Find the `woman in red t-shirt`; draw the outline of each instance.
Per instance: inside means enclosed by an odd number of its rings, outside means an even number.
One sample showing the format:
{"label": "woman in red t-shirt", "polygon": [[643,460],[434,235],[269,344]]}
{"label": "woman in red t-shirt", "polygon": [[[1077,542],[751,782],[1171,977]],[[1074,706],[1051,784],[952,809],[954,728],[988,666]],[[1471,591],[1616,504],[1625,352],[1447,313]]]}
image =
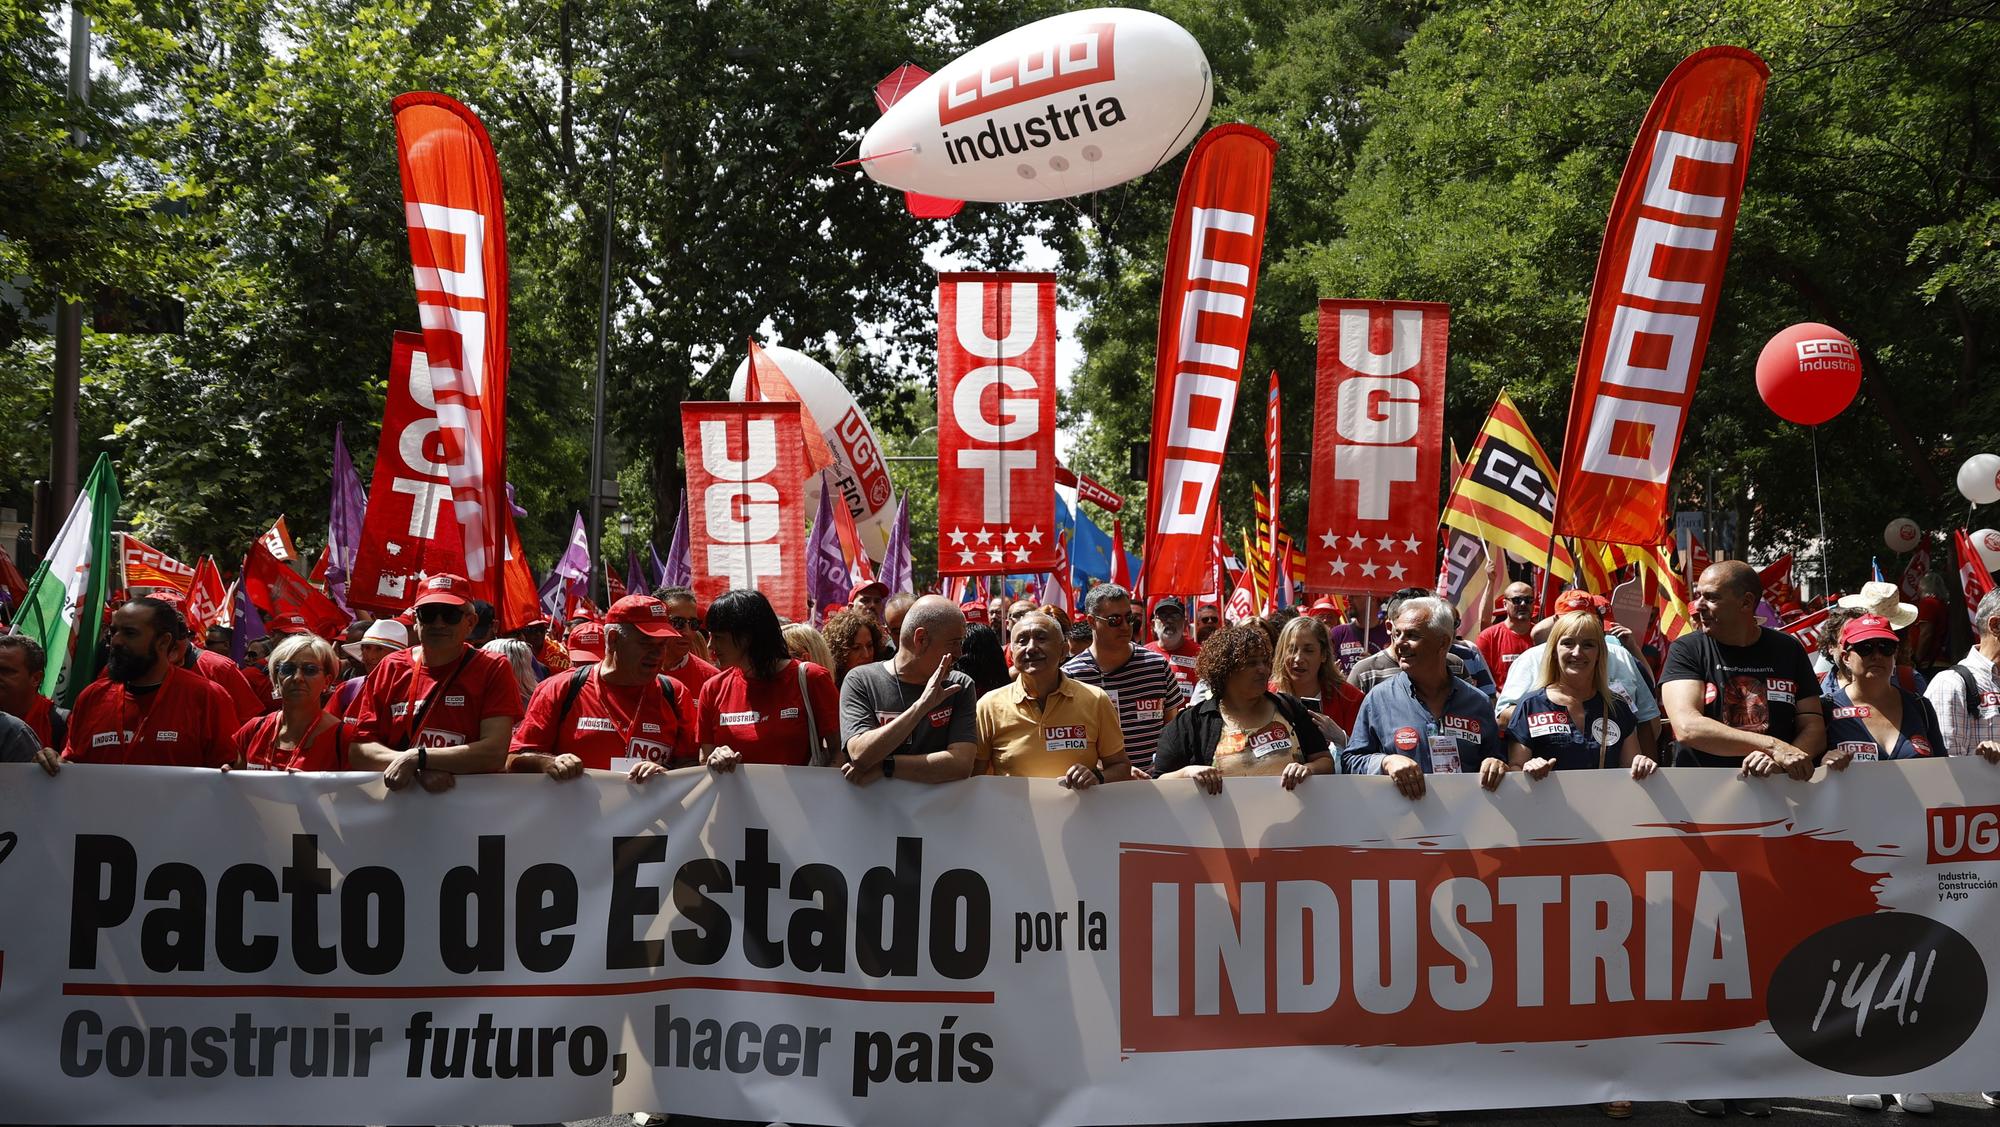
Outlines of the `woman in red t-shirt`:
{"label": "woman in red t-shirt", "polygon": [[791,659],[777,614],[760,592],[738,588],[721,594],[707,612],[707,632],[719,673],[702,687],[697,728],[702,760],[717,771],[732,771],[738,762],[758,764],[834,766],[843,758],[838,751],[839,699],[832,675],[820,665]]}
{"label": "woman in red t-shirt", "polygon": [[279,711],[266,713],[241,725],[236,736],[247,769],[298,771],[345,771],[347,746],[353,734],[351,723],[327,711],[327,702],[339,667],[333,647],[326,641],[310,633],[290,635],[275,648],[270,660],[274,696],[280,701]]}

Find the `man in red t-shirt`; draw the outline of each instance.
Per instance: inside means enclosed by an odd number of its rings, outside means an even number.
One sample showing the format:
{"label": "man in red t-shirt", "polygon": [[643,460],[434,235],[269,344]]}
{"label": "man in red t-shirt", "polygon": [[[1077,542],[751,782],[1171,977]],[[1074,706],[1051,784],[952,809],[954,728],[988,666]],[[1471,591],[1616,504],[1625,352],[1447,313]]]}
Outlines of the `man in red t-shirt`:
{"label": "man in red t-shirt", "polygon": [[699,697],[702,687],[720,671],[706,658],[706,654],[695,652],[698,645],[704,652],[707,645],[700,632],[701,620],[693,593],[684,587],[664,588],[659,598],[667,610],[669,624],[675,632],[674,636],[665,640],[663,671],[686,691],[687,698],[691,700]]}
{"label": "man in red t-shirt", "polygon": [[1505,684],[1508,668],[1514,659],[1533,646],[1532,632],[1535,622],[1533,587],[1522,581],[1506,586],[1503,596],[1506,606],[1506,618],[1485,628],[1477,635],[1475,645],[1491,671],[1496,683]]}
{"label": "man in red t-shirt", "polygon": [[1173,673],[1185,689],[1192,690],[1197,680],[1195,670],[1201,647],[1188,630],[1185,608],[1178,600],[1168,599],[1159,602],[1154,608],[1152,615],[1156,640],[1146,644],[1145,648],[1165,657]]}
{"label": "man in red t-shirt", "polygon": [[[175,664],[197,673],[222,688],[231,700],[236,711],[239,725],[277,707],[270,682],[265,677],[260,685],[225,655],[211,652],[188,636],[177,641],[170,658]],[[147,596],[170,606],[185,620],[185,597],[179,591],[165,590]]]}
{"label": "man in red t-shirt", "polygon": [[233,703],[221,688],[174,663],[172,656],[189,632],[178,610],[166,602],[148,597],[127,601],[115,610],[107,642],[106,676],[84,687],[72,711],[62,754],[44,747],[35,759],[49,775],[56,775],[61,761],[214,768],[241,764],[234,733],[238,724]]}
{"label": "man in red t-shirt", "polygon": [[56,707],[50,699],[40,694],[39,689],[46,667],[46,653],[35,639],[19,634],[0,634],[0,710],[24,721],[36,736],[38,748],[56,749],[63,746],[68,712]]}
{"label": "man in red t-shirt", "polygon": [[514,722],[522,715],[522,704],[510,662],[506,658],[467,645],[474,623],[467,579],[447,573],[427,577],[413,606],[421,644],[385,657],[368,676],[352,710],[358,726],[348,756],[353,767],[382,770],[386,786],[399,791],[414,781],[434,792],[451,788],[457,775],[503,771]]}
{"label": "man in red t-shirt", "polygon": [[584,770],[625,770],[634,783],[673,767],[690,766],[696,762],[696,700],[661,671],[667,644],[678,636],[661,601],[646,595],[629,595],[615,602],[605,616],[603,660],[542,681],[528,702],[524,719],[513,734],[508,771],[541,772],[560,782],[579,777]]}

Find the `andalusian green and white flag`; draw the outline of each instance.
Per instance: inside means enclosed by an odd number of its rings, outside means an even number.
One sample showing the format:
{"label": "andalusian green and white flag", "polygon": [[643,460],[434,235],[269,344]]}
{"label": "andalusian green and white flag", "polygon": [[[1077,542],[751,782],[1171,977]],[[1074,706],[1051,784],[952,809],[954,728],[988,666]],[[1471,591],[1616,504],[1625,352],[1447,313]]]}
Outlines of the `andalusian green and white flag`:
{"label": "andalusian green and white flag", "polygon": [[101,454],[48,554],[31,579],[13,629],[38,640],[48,655],[40,692],[67,708],[81,689],[96,678],[102,658],[104,602],[115,585],[120,559],[112,526],[121,499],[109,456]]}

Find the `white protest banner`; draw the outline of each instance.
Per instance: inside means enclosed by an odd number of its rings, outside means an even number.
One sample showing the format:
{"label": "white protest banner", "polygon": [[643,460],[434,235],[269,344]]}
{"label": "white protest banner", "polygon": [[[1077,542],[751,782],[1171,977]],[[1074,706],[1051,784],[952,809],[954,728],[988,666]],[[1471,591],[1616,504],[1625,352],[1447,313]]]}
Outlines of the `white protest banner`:
{"label": "white protest banner", "polygon": [[1507,778],[1489,795],[1470,776],[1434,778],[1424,800],[1403,800],[1387,780],[1315,777],[1288,793],[1273,779],[1231,779],[1215,798],[1180,780],[1068,791],[1053,783],[989,778],[935,787],[887,779],[859,789],[831,771],[752,767],[721,777],[690,768],[636,786],[617,776],[464,778],[449,794],[386,793],[373,777],[74,766],[49,780],[27,765],[0,768],[0,1082],[9,1119],[36,1123],[537,1122],[642,1110],[835,1124],[1179,1122],[1800,1092],[1964,1090],[1991,1084],[2000,1028],[1982,1023],[1995,987],[1978,945],[2000,925],[2000,768],[1959,760],[1862,764],[1806,783],[1686,769],[1635,782],[1616,770]]}

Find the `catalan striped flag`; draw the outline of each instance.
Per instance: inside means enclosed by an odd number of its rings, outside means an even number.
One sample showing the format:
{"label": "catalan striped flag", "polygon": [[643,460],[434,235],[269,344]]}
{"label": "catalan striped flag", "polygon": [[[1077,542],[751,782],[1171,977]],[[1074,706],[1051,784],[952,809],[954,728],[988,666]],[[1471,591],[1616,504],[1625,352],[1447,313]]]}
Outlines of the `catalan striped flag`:
{"label": "catalan striped flag", "polygon": [[1515,404],[1503,389],[1494,402],[1454,486],[1441,521],[1501,549],[1510,550],[1539,567],[1548,560],[1552,571],[1567,581],[1576,578],[1575,563],[1566,547],[1558,540],[1551,558],[1552,525],[1555,501],[1552,485],[1555,473],[1540,443],[1534,438]]}
{"label": "catalan striped flag", "polygon": [[1657,587],[1660,612],[1660,632],[1669,642],[1694,629],[1687,586],[1681,576],[1673,567],[1664,545],[1644,549],[1630,549],[1633,559]]}

